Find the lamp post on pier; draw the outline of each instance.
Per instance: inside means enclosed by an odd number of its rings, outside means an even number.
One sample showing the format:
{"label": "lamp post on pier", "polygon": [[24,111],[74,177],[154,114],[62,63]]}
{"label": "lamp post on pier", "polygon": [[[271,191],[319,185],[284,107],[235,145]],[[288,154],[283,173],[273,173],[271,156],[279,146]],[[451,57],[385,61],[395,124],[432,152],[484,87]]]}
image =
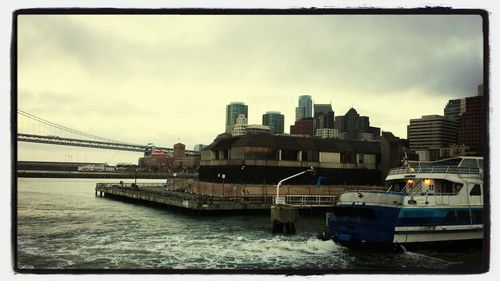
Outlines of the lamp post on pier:
{"label": "lamp post on pier", "polygon": [[285,196],[280,196],[279,191],[281,184],[286,181],[293,178],[309,172],[314,172],[313,166],[309,169],[283,179],[278,182],[276,189],[276,196],[273,203],[275,203],[271,207],[271,220],[273,224],[272,229],[272,234],[278,233],[295,234],[295,223],[297,219],[298,215],[298,209],[290,205],[286,204]]}
{"label": "lamp post on pier", "polygon": [[306,173],[310,172],[314,172],[314,168],[312,166],[310,169],[306,170],[288,177],[279,181],[277,185],[276,192],[276,197],[274,203],[274,204],[278,205],[282,204],[286,204],[285,199],[279,195],[279,190],[282,183],[288,180]]}

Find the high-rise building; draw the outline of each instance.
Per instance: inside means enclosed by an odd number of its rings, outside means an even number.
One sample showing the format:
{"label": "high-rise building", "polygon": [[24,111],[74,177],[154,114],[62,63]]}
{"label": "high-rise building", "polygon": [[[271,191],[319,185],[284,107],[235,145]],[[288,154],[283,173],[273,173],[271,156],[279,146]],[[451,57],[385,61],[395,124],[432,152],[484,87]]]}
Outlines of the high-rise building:
{"label": "high-rise building", "polygon": [[409,143],[409,148],[416,151],[423,150],[436,149],[449,146],[456,143],[456,122],[439,115],[427,115],[417,119],[410,119],[410,123],[407,127],[407,131]]}
{"label": "high-rise building", "polygon": [[343,116],[339,116],[335,117],[334,128],[345,134],[347,140],[366,140],[368,136],[364,133],[372,134],[372,138],[378,138],[380,135],[380,128],[370,126],[369,117],[365,116],[360,116],[354,108],[350,108],[347,113]]}
{"label": "high-rise building", "polygon": [[461,113],[461,105],[463,100],[461,99],[452,99],[454,100],[449,100],[447,104],[444,109],[444,117],[445,117],[451,120],[456,121],[458,120],[458,117]]}
{"label": "high-rise building", "polygon": [[230,104],[226,106],[226,115],[225,132],[228,133],[232,133],[236,119],[241,114],[245,115],[246,118],[248,118],[248,106],[241,102],[231,102]]}
{"label": "high-rise building", "polygon": [[301,95],[300,97],[299,95],[299,100],[298,107],[296,107],[296,120],[299,120],[305,118],[312,117],[312,97],[309,95]]}
{"label": "high-rise building", "polygon": [[297,135],[307,135],[312,136],[314,135],[313,130],[313,124],[314,119],[310,117],[308,118],[303,118],[299,120],[296,120],[294,124],[290,126],[290,134]]}
{"label": "high-rise building", "polygon": [[284,132],[284,115],[279,112],[273,111],[269,111],[262,115],[262,124],[270,127],[271,131],[271,134],[283,134]]}
{"label": "high-rise building", "polygon": [[457,140],[459,145],[464,145],[470,147],[470,153],[478,155],[483,155],[484,146],[486,138],[486,128],[485,107],[483,95],[483,89],[482,85],[478,85],[478,95],[473,97],[468,97],[463,100],[464,109],[460,116],[458,116]]}
{"label": "high-rise building", "polygon": [[248,125],[248,121],[244,114],[240,114],[236,119],[236,121],[234,125],[233,124],[233,129],[231,133],[233,136],[244,135],[246,134],[246,130]]}
{"label": "high-rise building", "polygon": [[334,128],[334,112],[332,108],[331,104],[314,104],[314,132],[315,132],[319,129],[327,128],[332,129]]}

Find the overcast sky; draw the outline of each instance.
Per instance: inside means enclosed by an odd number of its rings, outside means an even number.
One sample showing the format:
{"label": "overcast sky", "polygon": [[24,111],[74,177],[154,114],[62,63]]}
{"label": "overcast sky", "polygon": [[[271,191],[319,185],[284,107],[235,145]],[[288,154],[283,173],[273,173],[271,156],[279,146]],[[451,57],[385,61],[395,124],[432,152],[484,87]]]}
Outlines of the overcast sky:
{"label": "overcast sky", "polygon": [[[134,144],[154,143],[158,145],[171,147],[178,142],[185,143],[188,150],[198,143],[208,144],[225,129],[225,106],[231,102],[240,101],[248,105],[249,124],[261,124],[265,111],[279,111],[285,115],[285,133],[294,121],[299,95],[310,94],[315,103],[331,103],[336,116],[343,115],[353,106],[361,115],[370,117],[370,124],[405,138],[409,119],[431,114],[442,114],[448,100],[476,95],[477,85],[483,83],[482,20],[479,15],[260,15],[208,15],[204,16],[190,15],[22,15],[18,19],[18,108],[47,120],[87,133]],[[23,145],[19,147],[20,160],[26,160],[49,150],[47,145]],[[36,132],[36,126],[19,116],[19,132]]]}

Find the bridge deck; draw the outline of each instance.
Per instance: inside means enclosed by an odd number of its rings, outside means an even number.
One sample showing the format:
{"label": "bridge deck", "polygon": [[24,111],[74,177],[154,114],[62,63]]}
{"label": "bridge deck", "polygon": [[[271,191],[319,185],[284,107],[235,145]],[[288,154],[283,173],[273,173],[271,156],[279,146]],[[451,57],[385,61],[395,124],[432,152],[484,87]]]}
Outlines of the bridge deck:
{"label": "bridge deck", "polygon": [[[48,136],[29,134],[17,133],[17,141],[50,144],[57,145],[61,145],[96,148],[115,150],[129,151],[136,152],[144,152],[148,146],[142,145],[99,141],[69,138],[54,136]],[[171,152],[174,150],[172,148],[160,147],[156,147],[156,151]],[[191,155],[199,155],[199,152],[195,151],[185,150],[186,154]]]}

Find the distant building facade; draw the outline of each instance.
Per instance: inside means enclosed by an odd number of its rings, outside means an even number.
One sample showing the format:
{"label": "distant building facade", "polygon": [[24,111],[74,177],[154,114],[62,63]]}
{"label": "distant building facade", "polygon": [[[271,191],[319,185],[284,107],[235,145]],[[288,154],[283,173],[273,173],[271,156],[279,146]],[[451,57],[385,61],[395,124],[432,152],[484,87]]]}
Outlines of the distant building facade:
{"label": "distant building facade", "polygon": [[296,119],[294,120],[300,120],[300,119],[312,117],[312,97],[309,95],[300,95],[299,98],[298,107],[296,107]]}
{"label": "distant building facade", "polygon": [[478,85],[478,96],[468,97],[463,100],[463,111],[458,118],[457,144],[468,146],[470,149],[469,153],[475,155],[482,155],[484,154],[486,139],[486,107],[483,95],[483,85]]}
{"label": "distant building facade", "polygon": [[318,129],[333,129],[334,127],[334,118],[335,118],[333,109],[332,108],[331,104],[314,104],[314,130],[315,134]]}
{"label": "distant building facade", "polygon": [[269,126],[256,124],[250,124],[252,125],[248,125],[246,129],[246,133],[244,134],[271,134],[271,129]]}
{"label": "distant building facade", "polygon": [[360,132],[360,134],[359,132],[356,138],[356,140],[361,141],[373,141],[375,140],[373,134],[371,133]]}
{"label": "distant building facade", "polygon": [[456,122],[443,116],[437,115],[428,115],[415,119],[410,119],[410,123],[407,127],[407,132],[410,149],[414,150],[421,156],[419,160],[434,160],[429,153],[429,149],[437,149],[450,146],[456,143]]}
{"label": "distant building facade", "polygon": [[308,118],[303,118],[299,120],[296,120],[294,124],[290,126],[290,134],[295,135],[304,135],[313,136],[314,134],[314,119],[310,117]]}
{"label": "distant building facade", "polygon": [[207,145],[202,144],[198,144],[194,146],[193,151],[200,152],[203,148],[207,146]]}
{"label": "distant building facade", "polygon": [[248,125],[248,122],[246,117],[244,114],[240,114],[236,119],[235,123],[231,132],[231,134],[235,136],[242,135],[246,134],[246,129]]}
{"label": "distant building facade", "polygon": [[146,171],[155,172],[172,172],[176,170],[187,169],[196,169],[199,165],[200,159],[200,155],[186,155],[185,145],[181,143],[178,143],[174,145],[172,153],[156,152],[150,152],[146,151],[144,157],[139,158],[138,162],[140,168]]}
{"label": "distant building facade", "polygon": [[[362,141],[367,139],[367,136],[371,140],[377,139],[380,135],[380,128],[376,127],[371,127],[370,124],[369,117],[365,116],[360,116],[354,108],[350,108],[347,113],[343,116],[336,116],[335,119],[334,128],[338,130],[340,134],[341,133],[345,133],[346,139],[354,141],[354,140],[358,140]],[[372,136],[370,137],[366,134],[371,134]]]}
{"label": "distant building facade", "polygon": [[337,129],[327,128],[319,128],[321,129],[317,129],[316,132],[315,136],[323,138],[328,138],[341,139],[341,135],[339,133]]}
{"label": "distant building facade", "polygon": [[452,99],[451,101],[450,99],[444,109],[444,117],[448,119],[452,120],[456,122],[458,121],[458,117],[461,113],[461,109],[462,99]]}
{"label": "distant building facade", "polygon": [[236,123],[236,117],[237,119],[240,114],[243,114],[247,119],[248,117],[248,106],[246,105],[242,102],[233,102],[226,106],[226,115],[225,132],[228,133],[232,133],[233,131],[234,124]]}
{"label": "distant building facade", "polygon": [[262,125],[265,125],[270,127],[272,135],[273,134],[283,134],[284,132],[284,115],[279,112],[275,111],[269,111],[262,115]]}

